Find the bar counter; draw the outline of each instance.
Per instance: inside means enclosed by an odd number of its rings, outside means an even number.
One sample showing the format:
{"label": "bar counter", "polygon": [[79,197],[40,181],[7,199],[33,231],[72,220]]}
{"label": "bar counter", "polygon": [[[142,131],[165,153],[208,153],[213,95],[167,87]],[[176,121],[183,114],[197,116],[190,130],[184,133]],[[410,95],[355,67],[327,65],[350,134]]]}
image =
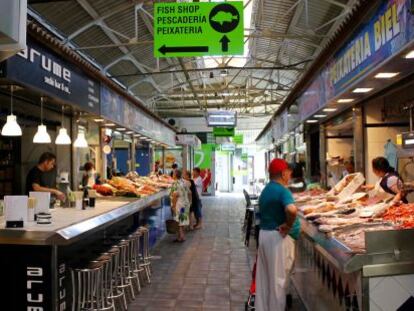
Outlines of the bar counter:
{"label": "bar counter", "polygon": [[0,244],[31,245],[67,245],[73,243],[87,235],[103,229],[113,224],[147,208],[157,204],[164,197],[168,195],[168,191],[164,190],[153,195],[139,199],[133,198],[125,198],[117,197],[109,199],[97,199],[95,208],[88,208],[85,210],[77,210],[74,208],[61,208],[51,209],[52,220],[52,224],[48,225],[40,225],[33,222],[25,223],[25,227],[13,229],[5,228],[5,224],[4,217],[0,217]]}
{"label": "bar counter", "polygon": [[71,310],[71,288],[70,267],[78,267],[79,263],[92,261],[95,255],[107,246],[113,237],[143,225],[148,225],[150,234],[150,244],[154,244],[165,232],[165,220],[170,217],[170,210],[167,189],[150,196],[138,199],[134,198],[119,198],[97,199],[95,207],[84,210],[77,210],[73,208],[56,208],[51,210],[52,218],[52,225],[41,225],[34,223],[25,223],[25,228],[5,228],[5,219],[0,217],[0,262],[2,289],[0,293],[0,310],[27,311],[60,311]]}

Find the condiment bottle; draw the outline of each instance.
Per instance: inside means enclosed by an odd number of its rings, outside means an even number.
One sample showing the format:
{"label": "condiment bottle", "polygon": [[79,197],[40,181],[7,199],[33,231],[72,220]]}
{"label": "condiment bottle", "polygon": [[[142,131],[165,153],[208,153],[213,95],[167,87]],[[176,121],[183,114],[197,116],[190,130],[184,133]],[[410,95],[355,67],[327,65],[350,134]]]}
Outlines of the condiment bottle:
{"label": "condiment bottle", "polygon": [[35,221],[35,208],[37,200],[33,197],[29,197],[28,200],[28,221],[31,222]]}

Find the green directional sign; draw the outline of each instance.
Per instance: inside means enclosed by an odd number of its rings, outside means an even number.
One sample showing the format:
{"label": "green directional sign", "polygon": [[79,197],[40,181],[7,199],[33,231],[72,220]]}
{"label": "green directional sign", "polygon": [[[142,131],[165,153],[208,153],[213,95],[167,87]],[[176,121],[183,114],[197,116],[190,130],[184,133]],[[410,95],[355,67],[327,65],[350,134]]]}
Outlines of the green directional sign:
{"label": "green directional sign", "polygon": [[236,134],[238,135],[234,135],[233,140],[234,143],[239,144],[243,144],[244,140],[244,138],[243,134]]}
{"label": "green directional sign", "polygon": [[243,55],[244,47],[243,1],[232,1],[230,2],[195,2],[191,3],[185,2],[180,3],[174,2],[170,2],[154,3],[154,57],[186,57],[212,55]]}
{"label": "green directional sign", "polygon": [[233,128],[226,128],[220,127],[217,127],[213,128],[213,135],[216,137],[233,137],[235,133],[235,129]]}

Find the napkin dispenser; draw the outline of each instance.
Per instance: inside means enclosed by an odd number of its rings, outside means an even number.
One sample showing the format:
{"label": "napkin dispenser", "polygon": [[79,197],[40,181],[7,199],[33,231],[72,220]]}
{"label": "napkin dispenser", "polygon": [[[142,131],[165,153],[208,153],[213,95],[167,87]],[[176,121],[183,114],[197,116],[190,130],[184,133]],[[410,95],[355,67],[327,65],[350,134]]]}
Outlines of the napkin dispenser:
{"label": "napkin dispenser", "polygon": [[29,196],[32,197],[36,198],[35,212],[36,216],[38,213],[49,213],[50,203],[51,196],[50,192],[31,192],[30,191]]}
{"label": "napkin dispenser", "polygon": [[24,226],[24,222],[28,222],[28,196],[4,196],[5,214],[4,212],[6,224],[6,228],[21,228]]}

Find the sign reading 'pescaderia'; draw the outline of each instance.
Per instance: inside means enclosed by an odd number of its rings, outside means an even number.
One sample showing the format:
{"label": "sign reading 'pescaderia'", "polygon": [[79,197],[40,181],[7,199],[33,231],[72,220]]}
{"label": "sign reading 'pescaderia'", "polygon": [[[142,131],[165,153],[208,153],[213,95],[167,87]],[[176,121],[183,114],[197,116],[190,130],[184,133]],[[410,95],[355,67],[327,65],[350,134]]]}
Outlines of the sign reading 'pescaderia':
{"label": "sign reading 'pescaderia'", "polygon": [[154,56],[159,57],[202,56],[205,55],[242,55],[244,43],[243,12],[243,2],[240,1],[220,3],[210,2],[178,3],[174,2],[166,3],[154,3]]}
{"label": "sign reading 'pescaderia'", "polygon": [[400,33],[401,30],[399,18],[399,7],[394,3],[382,14],[376,16],[375,21],[354,39],[340,57],[339,57],[331,68],[330,73],[331,78],[334,84],[338,83],[341,80],[356,69]]}
{"label": "sign reading 'pescaderia'", "polygon": [[366,77],[373,73],[381,64],[381,63],[399,53],[414,41],[414,15],[410,14],[411,8],[411,0],[388,0],[382,2],[373,13],[371,17],[364,22],[355,32],[355,35],[328,61],[326,65],[321,71],[311,82],[308,87],[298,99],[299,113],[299,121],[302,121],[323,107],[332,100],[355,86]]}

